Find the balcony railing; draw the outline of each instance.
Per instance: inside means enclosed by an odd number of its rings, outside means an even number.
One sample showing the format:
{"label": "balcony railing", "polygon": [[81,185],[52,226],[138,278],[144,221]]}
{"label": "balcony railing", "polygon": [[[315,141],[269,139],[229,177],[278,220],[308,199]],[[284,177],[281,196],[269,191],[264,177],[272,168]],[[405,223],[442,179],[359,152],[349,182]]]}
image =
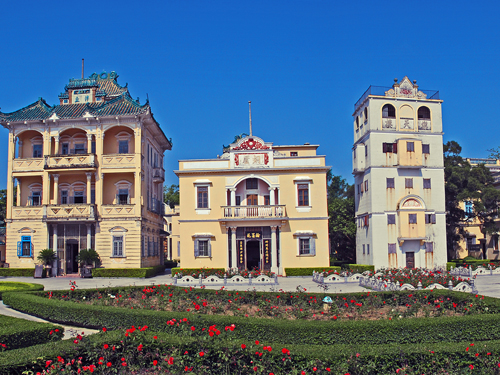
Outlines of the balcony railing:
{"label": "balcony railing", "polygon": [[39,171],[43,171],[44,165],[43,158],[33,158],[23,159],[17,158],[13,160],[13,172],[24,172]]}
{"label": "balcony railing", "polygon": [[[359,105],[361,105],[364,101],[369,95],[380,96],[385,96],[385,92],[386,92],[392,89],[392,87],[372,86],[370,86],[356,103],[354,106],[355,110],[357,109]],[[421,89],[417,90],[420,91],[427,95],[427,99],[434,100],[438,100],[439,98],[439,91],[431,90],[419,90]]]}
{"label": "balcony railing", "polygon": [[101,168],[132,168],[136,167],[136,154],[109,154],[107,155],[102,155],[102,159]]}
{"label": "balcony railing", "polygon": [[286,205],[257,205],[255,206],[222,206],[223,216],[225,218],[283,218],[287,216],[286,211]]}
{"label": "balcony railing", "polygon": [[165,172],[163,168],[154,168],[153,173],[153,182],[164,182],[165,178]]}
{"label": "balcony railing", "polygon": [[52,205],[48,205],[46,211],[46,216],[48,220],[95,220],[95,206],[92,204],[84,204],[74,203],[76,204]]}
{"label": "balcony railing", "polygon": [[96,168],[95,158],[95,154],[82,154],[80,155],[64,155],[50,156],[46,155],[45,160],[44,169],[55,169],[62,168],[60,169],[69,168]]}
{"label": "balcony railing", "polygon": [[102,217],[109,218],[117,218],[130,217],[135,215],[135,205],[127,204],[119,205],[121,204],[115,204],[111,205],[102,205],[99,212]]}

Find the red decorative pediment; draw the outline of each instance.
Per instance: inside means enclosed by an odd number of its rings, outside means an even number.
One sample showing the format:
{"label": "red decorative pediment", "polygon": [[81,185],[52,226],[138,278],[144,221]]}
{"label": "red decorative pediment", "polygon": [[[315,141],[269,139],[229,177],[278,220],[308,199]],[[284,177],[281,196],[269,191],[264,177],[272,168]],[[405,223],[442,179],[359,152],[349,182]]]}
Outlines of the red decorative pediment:
{"label": "red decorative pediment", "polygon": [[234,147],[233,150],[258,150],[269,149],[269,147],[257,140],[253,138],[249,138],[243,142],[238,146]]}

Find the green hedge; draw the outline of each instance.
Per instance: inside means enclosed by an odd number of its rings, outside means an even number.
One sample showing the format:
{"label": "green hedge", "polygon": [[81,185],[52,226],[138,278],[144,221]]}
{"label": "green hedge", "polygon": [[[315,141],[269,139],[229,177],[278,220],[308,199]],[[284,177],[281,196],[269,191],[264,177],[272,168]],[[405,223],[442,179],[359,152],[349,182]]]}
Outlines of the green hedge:
{"label": "green hedge", "polygon": [[374,265],[370,265],[354,264],[349,264],[349,269],[355,273],[361,273],[366,271],[370,271],[374,273],[375,271]]}
{"label": "green hedge", "polygon": [[[148,329],[141,337],[143,346],[141,352],[135,350],[124,352],[126,343],[130,347],[133,339],[124,339],[123,332],[118,331],[86,337],[81,345],[74,345],[70,340],[34,346],[30,348],[13,350],[0,353],[0,374],[14,374],[42,372],[45,368],[47,359],[56,363],[59,354],[67,361],[77,357],[82,357],[83,365],[88,364],[87,360],[96,361],[104,344],[118,348],[112,357],[114,362],[110,372],[121,366],[120,358],[124,355],[136,359],[132,362],[146,370],[153,367],[152,361],[155,357],[161,361],[172,349],[179,353],[189,352],[186,358],[195,366],[194,373],[214,374],[227,373],[250,374],[256,373],[251,366],[241,366],[242,362],[259,364],[254,353],[256,349],[262,351],[262,346],[256,347],[253,343],[255,339],[260,339],[263,345],[272,346],[273,351],[264,353],[267,374],[270,370],[279,373],[300,373],[303,368],[306,373],[314,373],[313,365],[318,367],[318,373],[328,373],[323,369],[327,366],[332,369],[334,374],[392,374],[406,366],[404,373],[468,373],[495,374],[500,353],[500,340],[476,341],[474,347],[470,346],[471,341],[447,343],[424,343],[405,345],[358,345],[354,346],[349,343],[329,345],[290,345],[278,342],[264,341],[257,336],[253,340],[229,339],[221,338],[205,340],[200,340],[195,337],[179,337],[173,334]],[[174,354],[176,367],[166,367],[179,373],[183,372],[184,364],[179,356]],[[292,354],[289,361],[283,361],[282,348],[287,348]],[[200,351],[204,352],[203,362],[195,359]],[[471,363],[474,367],[474,371],[469,371]],[[157,358],[157,353],[167,353]],[[201,373],[200,365],[206,366]],[[470,348],[470,352],[465,351],[466,346]],[[242,344],[248,345],[242,350]]]}
{"label": "green hedge", "polygon": [[34,268],[0,268],[0,276],[7,276],[26,277],[33,277],[34,275]]}
{"label": "green hedge", "polygon": [[[0,315],[0,343],[6,345],[8,350],[16,349],[44,343],[54,340],[59,340],[63,337],[64,330],[62,327],[47,323],[40,323],[12,317]],[[55,333],[55,329],[59,329],[59,332]]]}
{"label": "green hedge", "polygon": [[457,264],[456,262],[447,262],[446,268],[448,272],[449,271],[452,269],[450,268],[456,268]]}
{"label": "green hedge", "polygon": [[158,274],[163,273],[165,268],[164,265],[158,265],[158,266],[143,268],[130,268],[125,269],[111,268],[96,268],[92,269],[92,277],[119,277],[142,278],[147,278],[156,276]]}
{"label": "green hedge", "polygon": [[285,268],[285,272],[286,276],[312,276],[313,272],[314,271],[319,272],[334,271],[341,272],[341,267],[339,266],[334,266],[330,267],[321,267],[299,268]]}
{"label": "green hedge", "polygon": [[29,283],[17,282],[0,282],[0,300],[2,300],[2,295],[4,292],[21,291],[40,291],[44,290],[44,286],[40,284]]}
{"label": "green hedge", "polygon": [[[259,318],[249,318],[232,316],[192,314],[185,312],[173,312],[130,309],[102,306],[85,305],[38,296],[39,291],[27,293],[5,293],[4,298],[5,303],[18,310],[58,322],[97,328],[115,328],[147,325],[153,329],[168,330],[167,321],[172,318],[179,319],[187,317],[194,325],[208,326],[214,324],[223,327],[234,323],[238,328],[238,335],[241,339],[253,340],[257,337],[270,342],[332,345],[341,342],[347,342],[353,344],[379,345],[386,344],[410,344],[422,342],[452,342],[468,340],[500,340],[500,314],[453,317],[437,317],[430,319],[415,318],[395,320],[355,321],[295,321]],[[500,303],[495,299],[485,297],[485,302],[494,306]],[[455,295],[459,298],[467,298],[460,293],[448,291],[442,295]],[[395,297],[396,293],[376,293],[380,296]],[[78,290],[79,295],[85,295],[85,290]],[[87,293],[96,292],[88,289]],[[106,288],[106,293],[111,292]]]}

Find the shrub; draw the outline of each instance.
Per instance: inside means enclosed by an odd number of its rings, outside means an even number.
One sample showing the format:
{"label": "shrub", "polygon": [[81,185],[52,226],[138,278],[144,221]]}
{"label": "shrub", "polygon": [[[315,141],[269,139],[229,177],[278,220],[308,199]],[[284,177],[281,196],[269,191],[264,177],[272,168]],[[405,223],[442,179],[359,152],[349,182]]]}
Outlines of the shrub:
{"label": "shrub", "polygon": [[164,265],[158,265],[158,266],[143,268],[128,268],[124,269],[104,268],[96,268],[92,269],[92,277],[119,277],[142,278],[147,278],[156,276],[156,275],[164,272]]}
{"label": "shrub", "polygon": [[44,286],[40,284],[29,283],[17,282],[0,282],[0,300],[2,300],[2,293],[6,292],[17,291],[17,292],[22,291],[42,291],[44,290]]}
{"label": "shrub", "polygon": [[52,340],[60,340],[63,336],[64,330],[62,327],[47,323],[40,323],[12,317],[0,315],[0,343],[6,345],[6,350],[10,350],[20,348],[27,347],[48,342]]}
{"label": "shrub", "polygon": [[362,273],[366,271],[371,271],[373,274],[375,269],[373,265],[352,264],[351,264],[349,264],[349,269],[354,273]]}
{"label": "shrub", "polygon": [[341,271],[341,267],[339,266],[335,266],[331,267],[321,267],[299,268],[285,268],[285,272],[286,276],[312,276],[313,272],[313,271],[320,272],[326,272],[331,271],[340,273]]}
{"label": "shrub", "polygon": [[457,265],[457,263],[455,262],[447,262],[446,268],[448,272],[449,271],[451,270],[451,268],[455,268]]}
{"label": "shrub", "polygon": [[27,277],[33,277],[34,275],[34,268],[0,268],[0,276]]}

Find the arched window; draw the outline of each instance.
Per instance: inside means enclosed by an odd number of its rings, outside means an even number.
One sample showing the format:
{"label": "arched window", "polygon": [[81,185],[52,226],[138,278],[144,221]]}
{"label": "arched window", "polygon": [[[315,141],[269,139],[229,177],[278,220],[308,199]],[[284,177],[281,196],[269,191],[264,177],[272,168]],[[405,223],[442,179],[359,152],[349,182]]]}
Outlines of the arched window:
{"label": "arched window", "polygon": [[430,120],[430,109],[424,106],[418,109],[418,119],[421,120]]}
{"label": "arched window", "polygon": [[396,117],[396,113],[395,109],[392,105],[388,104],[384,105],[384,106],[382,110],[382,117],[385,118],[394,118]]}

